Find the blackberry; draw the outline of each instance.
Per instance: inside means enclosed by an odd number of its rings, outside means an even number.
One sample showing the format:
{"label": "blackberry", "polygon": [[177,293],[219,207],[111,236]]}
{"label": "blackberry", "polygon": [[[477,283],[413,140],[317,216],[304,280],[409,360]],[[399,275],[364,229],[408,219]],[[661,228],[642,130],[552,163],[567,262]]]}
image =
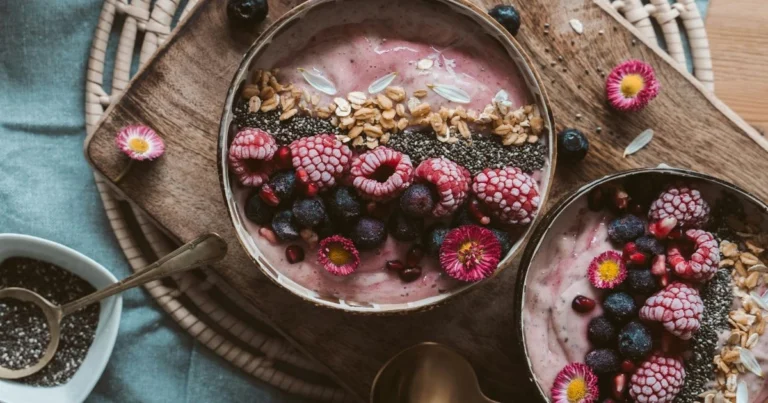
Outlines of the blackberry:
{"label": "blackberry", "polygon": [[277,197],[279,198],[281,204],[291,203],[290,202],[294,196],[296,187],[296,178],[294,170],[282,171],[273,175],[269,182],[269,186]]}
{"label": "blackberry", "polygon": [[564,159],[572,161],[579,161],[585,158],[589,149],[589,142],[586,136],[579,130],[571,128],[567,128],[557,134],[557,142],[558,152]]}
{"label": "blackberry", "polygon": [[510,5],[499,5],[488,11],[489,15],[502,25],[508,32],[514,36],[518,34],[521,24],[520,14],[514,6]]}
{"label": "blackberry", "polygon": [[628,271],[628,275],[625,283],[627,286],[629,291],[645,296],[653,293],[659,288],[655,277],[650,270],[644,269],[632,269]]}
{"label": "blackberry", "polygon": [[261,225],[266,225],[271,222],[276,210],[274,207],[267,204],[261,198],[258,191],[254,191],[249,197],[245,206],[245,214],[247,219],[256,224]]}
{"label": "blackberry", "polygon": [[371,250],[383,244],[387,237],[387,233],[384,223],[380,220],[368,217],[362,217],[357,223],[351,231],[351,238],[359,250]]}
{"label": "blackberry", "polygon": [[636,316],[637,316],[638,308],[633,298],[628,294],[624,292],[615,292],[608,295],[603,302],[603,306],[606,315],[614,324],[623,324],[628,322]]}
{"label": "blackberry", "polygon": [[622,244],[635,240],[645,234],[645,223],[639,217],[632,215],[627,215],[621,218],[613,220],[608,227],[608,237],[614,242]]}
{"label": "blackberry", "polygon": [[342,224],[350,224],[356,221],[361,215],[362,207],[355,190],[348,187],[336,187],[330,191],[326,199],[326,204],[331,217],[342,222]]}
{"label": "blackberry", "polygon": [[594,345],[600,347],[609,346],[613,346],[616,340],[617,334],[617,329],[606,316],[597,316],[589,321],[587,335],[589,340]]}
{"label": "blackberry", "polygon": [[503,259],[509,251],[511,249],[512,245],[509,233],[501,230],[491,228],[490,229],[499,242],[501,246],[501,258]]}
{"label": "blackberry", "polygon": [[267,0],[229,0],[227,6],[227,16],[234,24],[254,24],[262,22],[267,16],[269,9]]}
{"label": "blackberry", "polygon": [[619,371],[621,364],[621,359],[619,355],[615,350],[609,349],[598,349],[590,352],[586,355],[585,360],[586,365],[590,367],[597,375],[609,375]]}
{"label": "blackberry", "polygon": [[400,199],[400,207],[405,214],[415,217],[422,217],[428,215],[433,209],[435,202],[435,198],[430,188],[423,184],[417,183],[419,184],[414,184],[405,190]]}
{"label": "blackberry", "polygon": [[660,255],[665,253],[665,247],[661,243],[661,242],[654,237],[650,236],[641,236],[634,241],[638,249],[642,252],[653,255]]}
{"label": "blackberry", "polygon": [[403,212],[399,211],[391,215],[389,222],[389,230],[391,235],[396,239],[400,241],[415,241],[422,233],[424,225],[424,222],[422,218],[408,217]]}
{"label": "blackberry", "polygon": [[446,236],[451,229],[446,224],[438,223],[431,226],[424,235],[422,242],[428,255],[435,257],[438,257],[440,248]]}
{"label": "blackberry", "polygon": [[317,198],[312,198],[310,199],[299,199],[294,202],[291,210],[298,225],[304,228],[313,228],[319,225],[326,220],[326,214],[324,205],[321,199]]}
{"label": "blackberry", "polygon": [[621,355],[626,358],[636,361],[640,361],[650,354],[653,346],[652,336],[650,330],[643,324],[637,321],[632,321],[622,328],[618,336],[618,345]]}
{"label": "blackberry", "polygon": [[285,241],[296,240],[300,238],[299,231],[295,223],[293,213],[289,210],[284,210],[275,214],[272,220],[272,228],[279,239]]}

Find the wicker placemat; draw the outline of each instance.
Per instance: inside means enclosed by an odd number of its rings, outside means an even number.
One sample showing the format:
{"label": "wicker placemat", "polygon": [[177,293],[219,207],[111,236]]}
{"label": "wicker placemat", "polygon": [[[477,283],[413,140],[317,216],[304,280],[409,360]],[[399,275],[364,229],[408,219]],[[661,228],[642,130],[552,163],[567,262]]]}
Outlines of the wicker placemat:
{"label": "wicker placemat", "polygon": [[[266,325],[258,313],[254,310],[210,270],[194,270],[169,279],[148,284],[146,288],[150,294],[187,332],[226,360],[252,376],[291,393],[324,401],[344,401],[348,395],[324,375],[322,370],[293,349],[288,342]],[[88,65],[85,108],[87,131],[91,132],[106,108],[127,85],[137,66],[144,64],[171,33],[172,27],[190,11],[198,0],[133,0],[129,2],[118,0],[105,0],[95,33]],[[694,75],[710,89],[714,87],[709,47],[702,19],[693,0],[680,0],[672,6],[665,0],[653,0],[645,6],[641,0],[618,0],[611,3],[647,37],[656,40],[658,31],[662,33],[661,42],[678,63],[686,63],[682,33],[687,36],[690,45]],[[139,211],[127,202],[118,199],[99,176],[94,175],[111,227],[133,270],[143,267],[174,249],[177,244],[167,237]],[[107,91],[104,86],[111,79],[111,90]],[[114,60],[112,72],[106,71]],[[679,20],[684,28],[683,33],[679,30]]]}

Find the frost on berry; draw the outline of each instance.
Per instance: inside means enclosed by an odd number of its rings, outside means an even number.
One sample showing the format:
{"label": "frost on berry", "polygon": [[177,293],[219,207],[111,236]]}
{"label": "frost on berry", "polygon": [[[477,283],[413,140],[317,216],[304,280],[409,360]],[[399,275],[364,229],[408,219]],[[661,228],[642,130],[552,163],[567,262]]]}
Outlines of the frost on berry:
{"label": "frost on berry", "polygon": [[720,253],[718,244],[714,237],[711,233],[697,229],[690,229],[685,232],[683,241],[671,242],[667,249],[667,261],[678,276],[684,279],[693,281],[702,282],[708,281],[716,274],[720,260]]}
{"label": "frost on berry", "polygon": [[278,147],[273,137],[266,132],[259,129],[245,128],[238,132],[235,136],[230,146],[228,160],[231,171],[235,174],[242,185],[247,186],[258,187],[268,180],[273,168],[269,162],[273,157]]}
{"label": "frost on berry", "polygon": [[685,370],[682,362],[678,359],[671,357],[667,357],[657,354],[652,356],[638,367],[630,379],[629,388],[629,393],[633,401],[640,403],[668,403],[672,402],[680,391],[685,381]]}
{"label": "frost on berry", "polygon": [[353,158],[350,170],[352,184],[363,198],[376,201],[387,201],[397,196],[409,186],[413,179],[413,166],[408,156],[394,150],[382,146]]}
{"label": "frost on berry", "polygon": [[320,134],[311,137],[301,138],[291,143],[290,148],[293,166],[297,171],[301,169],[305,170],[309,178],[309,183],[314,184],[320,190],[328,189],[334,186],[337,179],[341,178],[348,168],[352,153],[349,148],[332,135],[328,134]]}
{"label": "frost on berry", "polygon": [[682,282],[675,282],[668,285],[663,289],[647,299],[644,306],[640,310],[639,315],[643,320],[661,322],[666,330],[683,340],[690,340],[699,329],[701,317],[703,310],[703,303],[696,289]]}
{"label": "frost on berry", "polygon": [[668,217],[674,217],[677,221],[677,225],[684,228],[700,228],[706,224],[709,218],[710,208],[707,202],[703,199],[701,194],[698,189],[688,185],[677,183],[669,186],[657,199],[652,202],[649,214],[649,218],[652,223],[662,220]]}
{"label": "frost on berry", "polygon": [[493,169],[487,168],[475,176],[472,188],[478,199],[484,203],[494,217],[504,224],[515,225],[525,225],[530,223],[536,215],[541,201],[536,181],[517,167],[508,167],[500,169]]}
{"label": "frost on berry", "polygon": [[443,157],[426,159],[417,167],[414,173],[416,178],[424,182],[431,184],[435,189],[438,196],[438,200],[432,211],[432,216],[437,217],[444,217],[449,215],[456,211],[466,200],[468,196],[470,185],[470,179],[469,172],[463,167],[448,159]]}

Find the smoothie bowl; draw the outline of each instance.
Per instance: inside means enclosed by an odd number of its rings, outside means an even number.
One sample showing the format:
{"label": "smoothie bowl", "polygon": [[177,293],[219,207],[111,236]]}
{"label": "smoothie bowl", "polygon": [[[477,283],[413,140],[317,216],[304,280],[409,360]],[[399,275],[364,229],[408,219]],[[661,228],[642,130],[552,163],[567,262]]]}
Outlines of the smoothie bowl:
{"label": "smoothie bowl", "polygon": [[513,38],[483,11],[467,3],[451,0],[374,0],[365,2],[318,0],[296,7],[266,31],[246,55],[228,93],[219,138],[219,166],[223,192],[240,242],[260,269],[273,281],[315,304],[356,312],[400,312],[430,307],[498,273],[520,247],[548,193],[554,167],[552,119],[539,77]]}
{"label": "smoothie bowl", "polygon": [[768,368],[768,342],[763,337],[768,300],[766,290],[768,253],[768,205],[731,184],[703,174],[675,169],[643,169],[616,174],[596,181],[576,191],[548,213],[536,229],[525,252],[518,281],[517,317],[518,335],[532,381],[536,386],[540,401],[565,402],[764,402],[768,397],[768,385],[762,376]]}

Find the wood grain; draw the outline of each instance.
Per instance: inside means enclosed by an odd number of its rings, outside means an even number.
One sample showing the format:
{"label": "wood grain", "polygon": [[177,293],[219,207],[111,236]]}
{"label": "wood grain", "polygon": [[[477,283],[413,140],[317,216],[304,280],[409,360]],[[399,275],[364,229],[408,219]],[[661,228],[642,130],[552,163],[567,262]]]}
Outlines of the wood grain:
{"label": "wood grain", "polygon": [[[469,358],[478,371],[482,386],[490,397],[503,401],[520,401],[518,397],[530,392],[523,361],[518,352],[513,316],[516,269],[509,269],[465,295],[434,310],[402,316],[381,317],[352,315],[311,306],[272,284],[253,267],[235,239],[222,198],[216,168],[216,137],[223,101],[233,73],[254,36],[236,33],[227,28],[223,1],[203,1],[145,70],[136,76],[120,101],[113,105],[86,144],[86,155],[95,168],[109,178],[114,178],[126,162],[113,146],[114,133],[124,125],[143,121],[163,134],[168,146],[166,156],[155,162],[136,166],[117,188],[178,240],[190,240],[205,231],[216,231],[230,241],[231,254],[215,269],[297,347],[329,368],[339,381],[364,401],[380,364],[402,349],[426,340],[448,344]],[[584,0],[531,0],[517,3],[525,22],[517,38],[540,70],[551,98],[558,127],[576,127],[591,135],[591,149],[587,159],[578,165],[560,164],[549,205],[571,189],[619,169],[654,166],[660,163],[702,171],[732,181],[768,201],[768,184],[758,175],[747,175],[743,172],[767,172],[768,160],[764,151],[748,138],[744,122],[674,68],[657,51],[638,39],[605,8]],[[610,111],[605,104],[603,80],[600,74],[626,58],[645,59],[655,66],[663,91],[657,100],[643,112],[625,116]],[[658,133],[650,147],[629,158],[621,158],[622,149],[640,132],[650,127]],[[301,1],[270,1],[273,18]],[[574,17],[585,24],[585,34],[577,35],[567,22]],[[486,9],[497,1],[475,0]]]}

